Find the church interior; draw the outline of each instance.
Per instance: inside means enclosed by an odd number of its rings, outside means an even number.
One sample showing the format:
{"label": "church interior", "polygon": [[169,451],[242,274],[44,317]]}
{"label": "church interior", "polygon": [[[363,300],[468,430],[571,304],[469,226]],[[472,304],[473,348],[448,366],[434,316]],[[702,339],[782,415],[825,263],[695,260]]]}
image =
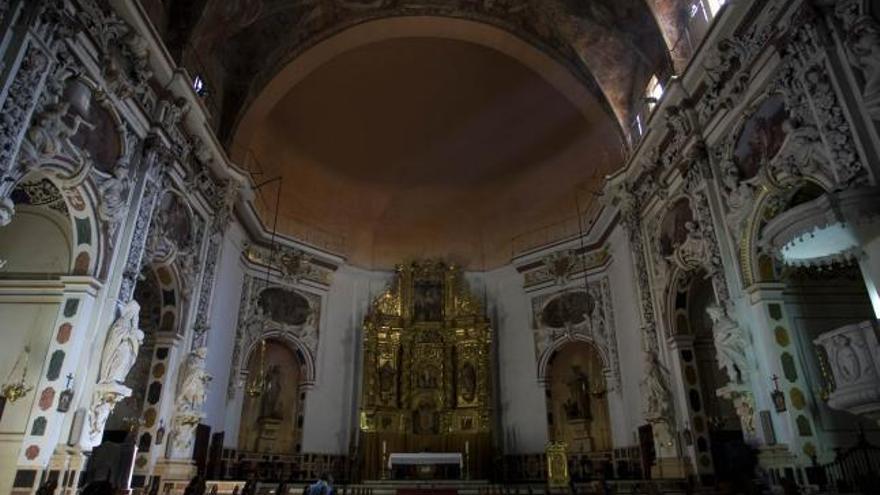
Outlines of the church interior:
{"label": "church interior", "polygon": [[878,493],[880,467],[880,2],[860,0],[0,0],[0,493],[18,495],[332,495],[473,495],[625,493]]}

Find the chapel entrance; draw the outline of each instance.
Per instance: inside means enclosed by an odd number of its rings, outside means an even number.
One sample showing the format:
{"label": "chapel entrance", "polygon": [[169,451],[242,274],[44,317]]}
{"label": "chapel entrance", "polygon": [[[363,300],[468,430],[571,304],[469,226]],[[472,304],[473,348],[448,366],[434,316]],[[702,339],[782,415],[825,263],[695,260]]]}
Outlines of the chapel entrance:
{"label": "chapel entrance", "polygon": [[491,435],[492,428],[491,329],[481,306],[469,292],[459,268],[442,262],[416,262],[398,268],[392,286],[376,299],[364,324],[364,365],[359,444],[362,462],[362,477],[366,479],[396,478],[488,478],[493,449]]}

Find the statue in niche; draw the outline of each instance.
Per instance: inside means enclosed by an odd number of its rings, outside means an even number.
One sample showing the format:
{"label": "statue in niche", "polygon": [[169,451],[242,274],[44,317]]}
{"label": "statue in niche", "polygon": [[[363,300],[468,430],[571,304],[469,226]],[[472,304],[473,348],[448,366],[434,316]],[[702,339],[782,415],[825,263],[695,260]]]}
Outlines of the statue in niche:
{"label": "statue in niche", "polygon": [[431,367],[423,367],[420,371],[418,376],[417,383],[419,388],[424,389],[434,389],[438,388],[438,380],[436,374],[436,370]]}
{"label": "statue in niche", "polygon": [[460,391],[462,400],[467,403],[473,402],[476,396],[476,369],[472,363],[467,363],[462,367],[460,379]]}
{"label": "statue in niche", "polygon": [[590,388],[589,379],[586,373],[581,370],[580,366],[572,366],[572,373],[573,377],[566,383],[569,390],[569,396],[563,406],[568,420],[587,420],[591,418],[590,413]]}
{"label": "statue in niche", "polygon": [[379,380],[380,392],[383,396],[392,394],[394,390],[395,372],[390,362],[386,362],[379,368]]}
{"label": "statue in niche", "polygon": [[416,282],[414,289],[415,294],[413,308],[414,321],[440,321],[442,318],[442,304],[443,300],[442,293],[442,285],[437,282]]}
{"label": "statue in niche", "polygon": [[103,358],[101,364],[100,383],[110,383],[123,384],[125,379],[135,362],[144,334],[138,327],[140,307],[137,302],[131,301],[123,307],[120,315],[111,327],[104,347]]}
{"label": "statue in niche", "polygon": [[260,418],[282,419],[279,400],[281,389],[281,370],[279,365],[274,364],[269,367],[266,375],[260,402]]}
{"label": "statue in niche", "polygon": [[419,434],[438,434],[438,427],[437,414],[432,404],[425,402],[421,402],[415,414],[416,417],[414,423],[414,433]]}

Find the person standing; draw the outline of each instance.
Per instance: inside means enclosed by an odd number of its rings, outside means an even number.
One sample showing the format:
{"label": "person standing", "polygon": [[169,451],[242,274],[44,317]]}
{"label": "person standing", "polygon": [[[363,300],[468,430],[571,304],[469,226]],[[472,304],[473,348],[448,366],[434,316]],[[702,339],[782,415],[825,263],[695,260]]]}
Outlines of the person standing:
{"label": "person standing", "polygon": [[306,494],[307,495],[330,495],[329,477],[327,473],[322,473],[317,481],[310,486]]}

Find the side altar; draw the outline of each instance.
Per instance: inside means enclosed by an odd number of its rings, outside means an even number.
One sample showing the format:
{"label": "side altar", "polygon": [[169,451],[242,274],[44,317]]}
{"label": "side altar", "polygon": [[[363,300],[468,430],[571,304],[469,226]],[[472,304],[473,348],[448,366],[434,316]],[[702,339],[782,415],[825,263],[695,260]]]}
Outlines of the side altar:
{"label": "side altar", "polygon": [[473,478],[488,478],[493,455],[492,432],[492,332],[481,304],[471,293],[459,267],[436,261],[421,261],[398,266],[391,286],[375,300],[364,322],[363,353],[363,383],[360,417],[360,457],[363,463],[361,474],[364,479],[379,479],[387,476],[387,466],[392,453],[416,453],[461,454],[464,475]]}

